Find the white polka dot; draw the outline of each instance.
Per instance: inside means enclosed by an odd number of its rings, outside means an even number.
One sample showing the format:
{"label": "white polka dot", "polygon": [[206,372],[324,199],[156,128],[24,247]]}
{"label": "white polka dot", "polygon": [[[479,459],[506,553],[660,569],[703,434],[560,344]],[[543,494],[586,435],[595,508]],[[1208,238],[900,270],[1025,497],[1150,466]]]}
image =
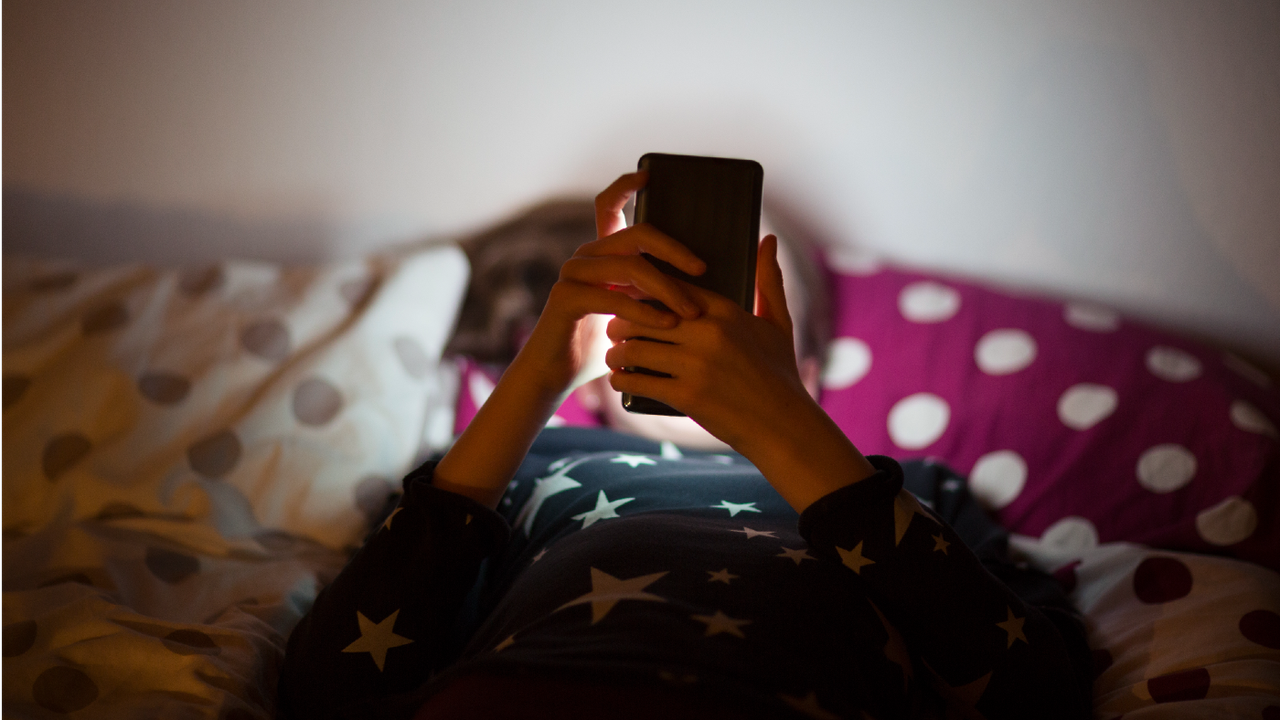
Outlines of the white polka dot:
{"label": "white polka dot", "polygon": [[1156,493],[1168,493],[1185,486],[1195,475],[1197,464],[1194,454],[1181,445],[1169,443],[1154,446],[1143,452],[1139,459],[1136,470],[1137,479],[1144,488]]}
{"label": "white polka dot", "polygon": [[1232,545],[1250,537],[1256,529],[1258,519],[1256,510],[1250,502],[1238,496],[1230,496],[1217,504],[1198,513],[1196,519],[1196,529],[1201,538],[1212,544],[1222,546]]}
{"label": "white polka dot", "polygon": [[917,393],[902,399],[895,404],[888,415],[888,431],[894,443],[901,448],[910,450],[921,449],[935,442],[945,431],[949,422],[950,410],[945,400],[931,393]]}
{"label": "white polka dot", "polygon": [[468,379],[468,389],[470,393],[474,404],[477,409],[481,407],[487,400],[494,390],[496,386],[487,376],[480,372],[476,371],[471,373]]}
{"label": "white polka dot", "polygon": [[856,338],[843,337],[835,339],[831,344],[827,363],[822,376],[822,386],[827,389],[838,390],[851,386],[863,378],[870,369],[872,361],[871,350],[865,342]]}
{"label": "white polka dot", "polygon": [[1079,329],[1095,332],[1110,332],[1116,330],[1120,324],[1120,315],[1109,308],[1085,303],[1067,303],[1064,308],[1064,320],[1070,325]]}
{"label": "white polka dot", "polygon": [[970,474],[969,480],[970,490],[978,501],[986,508],[995,510],[1003,508],[1016,499],[1024,487],[1027,476],[1027,464],[1018,452],[1010,450],[1001,450],[985,454],[976,462]]}
{"label": "white polka dot", "polygon": [[985,334],[975,347],[975,360],[979,368],[985,373],[991,375],[1004,375],[1014,373],[1027,367],[1037,355],[1037,345],[1033,337],[1022,329],[1006,329],[993,330]]}
{"label": "white polka dot", "polygon": [[1117,407],[1118,401],[1116,392],[1108,386],[1090,383],[1080,383],[1067,389],[1059,399],[1057,410],[1060,420],[1067,426],[1076,430],[1087,430],[1113,413]]}
{"label": "white polka dot", "polygon": [[1232,403],[1230,410],[1230,417],[1233,424],[1241,430],[1275,437],[1279,436],[1275,425],[1258,408],[1243,400],[1237,400]]}
{"label": "white polka dot", "polygon": [[567,421],[563,417],[556,414],[553,414],[546,423],[546,427],[561,427],[566,425]]}
{"label": "white polka dot", "polygon": [[867,276],[875,274],[882,269],[882,263],[877,256],[863,249],[840,246],[831,250],[828,255],[828,262],[837,273],[858,276]]}
{"label": "white polka dot", "polygon": [[1097,546],[1099,541],[1097,531],[1093,524],[1087,519],[1079,516],[1067,516],[1056,522],[1044,531],[1041,537],[1041,542],[1049,546],[1069,552],[1081,552]]}
{"label": "white polka dot", "polygon": [[931,281],[918,281],[905,286],[898,296],[899,312],[909,321],[920,323],[934,323],[944,321],[952,317],[958,312],[961,301],[959,293],[950,287]]}
{"label": "white polka dot", "polygon": [[1201,364],[1195,357],[1179,349],[1165,346],[1155,346],[1149,350],[1146,356],[1146,366],[1150,372],[1160,378],[1170,382],[1185,382],[1199,377],[1202,371]]}
{"label": "white polka dot", "polygon": [[1238,374],[1262,387],[1270,387],[1271,383],[1271,379],[1267,373],[1258,368],[1239,357],[1231,353],[1225,353],[1223,360],[1225,365]]}

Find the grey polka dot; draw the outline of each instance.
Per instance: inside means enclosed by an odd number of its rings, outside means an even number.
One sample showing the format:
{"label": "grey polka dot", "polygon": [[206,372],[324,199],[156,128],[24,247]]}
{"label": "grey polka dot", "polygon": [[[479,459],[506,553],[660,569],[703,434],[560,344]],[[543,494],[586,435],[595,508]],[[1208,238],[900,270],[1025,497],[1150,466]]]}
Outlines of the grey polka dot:
{"label": "grey polka dot", "polygon": [[29,620],[25,620],[3,625],[2,657],[14,657],[22,655],[34,645],[37,635],[38,628],[36,622]]}
{"label": "grey polka dot", "polygon": [[147,551],[145,559],[146,568],[157,578],[169,584],[175,584],[198,572],[200,568],[199,559],[193,556],[160,548],[150,547]]}
{"label": "grey polka dot", "polygon": [[33,279],[28,286],[31,291],[36,292],[52,292],[66,289],[73,285],[77,279],[77,274],[73,272],[60,272],[46,275]]}
{"label": "grey polka dot", "polygon": [[162,641],[169,650],[179,655],[193,655],[197,654],[216,655],[220,654],[221,649],[210,636],[200,631],[192,629],[178,629],[168,634]]}
{"label": "grey polka dot", "polygon": [[238,437],[230,430],[224,429],[198,441],[189,447],[187,453],[188,462],[194,471],[209,479],[220,479],[234,468],[241,456],[242,447]]}
{"label": "grey polka dot", "polygon": [[179,290],[188,296],[195,297],[208,293],[222,286],[225,281],[225,275],[220,264],[201,268],[195,268],[186,270],[181,273],[178,283]]}
{"label": "grey polka dot", "polygon": [[25,531],[15,528],[8,529],[4,529],[1,536],[5,542],[15,542],[24,538],[28,535]]}
{"label": "grey polka dot", "polygon": [[293,412],[298,421],[306,425],[319,426],[326,424],[340,411],[343,405],[343,399],[340,392],[329,382],[320,378],[309,378],[298,385],[294,392],[292,404]]}
{"label": "grey polka dot", "polygon": [[142,510],[128,503],[116,502],[111,502],[101,508],[94,518],[98,520],[109,520],[122,518],[145,517],[146,513]]}
{"label": "grey polka dot", "polygon": [[58,576],[44,581],[38,584],[37,588],[43,588],[68,583],[73,583],[86,585],[91,587],[95,585],[88,575],[82,572],[76,572]]}
{"label": "grey polka dot", "polygon": [[60,435],[53,438],[45,446],[42,459],[42,465],[45,476],[51,481],[55,480],[89,454],[92,447],[91,442],[83,434],[74,432]]}
{"label": "grey polka dot", "polygon": [[354,308],[360,307],[371,296],[377,285],[376,279],[372,277],[366,277],[346,281],[339,286],[339,294]]}
{"label": "grey polka dot", "polygon": [[265,549],[269,551],[283,551],[292,548],[295,544],[295,538],[289,533],[277,530],[267,530],[255,534],[254,539]]}
{"label": "grey polka dot", "polygon": [[355,504],[371,522],[379,518],[391,494],[395,491],[396,487],[389,479],[378,476],[369,476],[362,479],[355,487]]}
{"label": "grey polka dot", "polygon": [[86,336],[108,332],[119,328],[128,323],[129,319],[128,311],[120,301],[113,301],[107,304],[98,307],[85,314],[82,319],[82,333]]}
{"label": "grey polka dot", "polygon": [[98,696],[98,688],[89,676],[78,669],[67,667],[52,667],[40,674],[33,683],[32,692],[34,700],[44,708],[53,712],[65,714],[79,710],[93,703]]}
{"label": "grey polka dot", "polygon": [[20,400],[29,388],[31,384],[31,379],[24,376],[13,374],[8,374],[3,377],[2,393],[3,399],[3,408],[6,410]]}
{"label": "grey polka dot", "polygon": [[280,321],[273,319],[268,319],[253,323],[242,330],[240,338],[242,346],[248,351],[266,360],[279,361],[288,357],[291,350],[291,342],[288,330]]}
{"label": "grey polka dot", "polygon": [[152,372],[141,376],[138,381],[138,387],[141,394],[148,399],[158,404],[169,405],[180,403],[189,393],[191,386],[190,381],[183,377],[175,374],[162,372]]}
{"label": "grey polka dot", "polygon": [[418,379],[425,378],[431,369],[431,361],[419,342],[411,337],[402,335],[395,338],[393,344],[395,352],[406,372],[411,376]]}

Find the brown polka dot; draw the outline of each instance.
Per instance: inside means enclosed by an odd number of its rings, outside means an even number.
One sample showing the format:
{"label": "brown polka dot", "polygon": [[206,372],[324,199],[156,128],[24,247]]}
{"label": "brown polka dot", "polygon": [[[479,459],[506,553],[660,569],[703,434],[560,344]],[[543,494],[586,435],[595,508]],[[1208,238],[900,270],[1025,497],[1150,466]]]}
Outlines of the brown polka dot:
{"label": "brown polka dot", "polygon": [[43,588],[68,583],[73,583],[85,585],[92,587],[94,583],[84,572],[76,572],[58,576],[42,582],[38,584],[37,588]]}
{"label": "brown polka dot", "polygon": [[93,703],[98,696],[98,688],[89,676],[78,669],[67,667],[52,667],[41,673],[33,683],[32,692],[34,700],[44,708],[53,712],[65,714],[79,710]]}
{"label": "brown polka dot", "polygon": [[152,372],[141,376],[138,381],[139,392],[148,399],[158,404],[169,405],[180,403],[189,393],[191,386],[190,380],[175,374],[162,372]]}
{"label": "brown polka dot", "polygon": [[1179,599],[1189,594],[1192,587],[1192,576],[1189,568],[1179,560],[1169,557],[1156,556],[1144,559],[1138,566],[1134,573],[1133,585],[1135,593],[1142,602],[1149,604],[1159,604]]}
{"label": "brown polka dot", "polygon": [[359,481],[354,490],[356,506],[371,522],[382,516],[384,508],[396,487],[389,479],[378,476],[368,476]]}
{"label": "brown polka dot", "polygon": [[225,281],[225,275],[220,264],[205,267],[188,269],[182,272],[178,281],[179,290],[188,296],[195,297],[208,293],[220,287]]}
{"label": "brown polka dot", "polygon": [[37,636],[38,627],[34,621],[26,620],[7,624],[3,626],[2,657],[14,657],[22,655],[33,646]]}
{"label": "brown polka dot", "polygon": [[1210,675],[1206,668],[1196,668],[1189,670],[1172,673],[1152,678],[1147,681],[1148,690],[1151,696],[1157,703],[1172,702],[1201,699],[1207,696],[1210,685]]}
{"label": "brown polka dot", "polygon": [[145,517],[145,512],[137,507],[127,503],[115,502],[111,502],[101,508],[94,518],[98,520],[109,520],[122,518]]}
{"label": "brown polka dot", "polygon": [[406,372],[412,377],[419,379],[425,378],[431,369],[431,361],[419,342],[410,336],[399,336],[394,339],[393,344],[395,352]]}
{"label": "brown polka dot", "polygon": [[377,287],[376,279],[372,277],[365,277],[346,281],[339,286],[339,293],[354,309],[363,305]]}
{"label": "brown polka dot", "polygon": [[1093,676],[1095,680],[1103,674],[1113,663],[1113,657],[1109,650],[1103,648],[1092,650],[1092,658]]}
{"label": "brown polka dot", "polygon": [[242,332],[240,338],[242,346],[248,351],[266,360],[279,361],[288,357],[291,350],[291,342],[288,330],[280,321],[273,319],[269,319],[256,322],[246,327]]}
{"label": "brown polka dot", "polygon": [[293,412],[298,421],[306,425],[319,426],[326,424],[340,411],[343,405],[342,395],[330,382],[320,378],[309,378],[298,385],[294,392],[292,404]]}
{"label": "brown polka dot", "polygon": [[242,448],[240,441],[232,431],[225,429],[199,440],[188,448],[187,455],[189,464],[194,471],[209,479],[220,479],[233,469],[240,459]]}
{"label": "brown polka dot", "polygon": [[63,290],[68,288],[76,282],[77,278],[77,274],[73,272],[62,272],[45,275],[34,279],[29,283],[29,289],[34,292],[50,292]]}
{"label": "brown polka dot", "polygon": [[290,549],[295,545],[296,541],[294,537],[289,533],[277,530],[265,530],[254,535],[254,539],[265,549],[269,551],[282,551]]}
{"label": "brown polka dot", "polygon": [[212,638],[203,632],[192,629],[178,629],[168,634],[162,641],[169,650],[179,655],[193,655],[197,654],[216,655],[220,654],[221,649]]}
{"label": "brown polka dot", "polygon": [[108,332],[119,328],[128,323],[129,319],[128,311],[120,301],[113,301],[107,304],[98,307],[85,314],[82,319],[82,333],[86,336]]}
{"label": "brown polka dot", "polygon": [[193,556],[160,548],[150,547],[147,551],[145,559],[145,565],[152,574],[159,579],[169,584],[175,584],[198,572],[200,568],[199,559]]}
{"label": "brown polka dot", "polygon": [[3,377],[2,395],[3,399],[3,409],[7,409],[19,401],[29,388],[31,384],[31,380],[24,376],[13,374],[8,374]]}
{"label": "brown polka dot", "polygon": [[1270,610],[1261,609],[1250,612],[1243,616],[1239,623],[1239,629],[1242,635],[1252,642],[1274,650],[1280,650],[1280,615]]}
{"label": "brown polka dot", "polygon": [[1073,591],[1077,584],[1076,567],[1081,564],[1082,560],[1074,560],[1054,570],[1053,575],[1062,588],[1064,593],[1069,594]]}
{"label": "brown polka dot", "polygon": [[73,432],[60,435],[53,438],[45,446],[42,459],[42,465],[45,476],[51,481],[56,479],[79,462],[88,455],[92,447],[90,440],[82,434]]}

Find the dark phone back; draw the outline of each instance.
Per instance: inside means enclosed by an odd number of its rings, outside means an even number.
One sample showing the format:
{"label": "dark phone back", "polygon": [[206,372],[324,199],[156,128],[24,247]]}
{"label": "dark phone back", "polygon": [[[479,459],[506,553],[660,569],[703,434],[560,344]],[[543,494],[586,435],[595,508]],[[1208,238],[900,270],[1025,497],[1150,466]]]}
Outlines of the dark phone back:
{"label": "dark phone back", "polygon": [[[754,312],[755,279],[763,176],[761,164],[750,160],[648,153],[639,160],[638,168],[649,173],[646,185],[637,193],[635,223],[648,223],[680,242],[708,264],[702,276],[690,276],[663,261],[646,254],[646,258],[665,273],[728,297],[749,312]],[[623,394],[623,405],[629,412],[678,416],[683,414],[660,402],[647,398]],[[635,370],[657,374],[642,368]]]}

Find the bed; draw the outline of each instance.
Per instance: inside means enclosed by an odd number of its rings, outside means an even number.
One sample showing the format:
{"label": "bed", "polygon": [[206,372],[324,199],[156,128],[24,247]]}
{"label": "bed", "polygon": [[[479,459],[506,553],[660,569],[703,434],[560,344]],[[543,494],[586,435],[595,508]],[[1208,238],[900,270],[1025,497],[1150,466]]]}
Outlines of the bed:
{"label": "bed", "polygon": [[[360,540],[415,459],[446,446],[491,391],[495,372],[486,364],[443,354],[467,287],[468,258],[448,243],[415,246],[347,262],[295,267],[235,260],[197,268],[86,267],[13,257],[4,262],[4,713],[6,717],[272,718],[275,678],[289,631]],[[938,458],[968,475],[974,492],[1013,533],[1019,559],[1054,574],[1086,617],[1095,660],[1095,718],[1280,718],[1280,392],[1271,376],[1241,358],[1137,323],[1094,303],[1037,297],[837,253],[831,257],[836,334],[823,378],[823,405],[865,452]],[[572,395],[551,422],[590,425],[599,421]]]}

